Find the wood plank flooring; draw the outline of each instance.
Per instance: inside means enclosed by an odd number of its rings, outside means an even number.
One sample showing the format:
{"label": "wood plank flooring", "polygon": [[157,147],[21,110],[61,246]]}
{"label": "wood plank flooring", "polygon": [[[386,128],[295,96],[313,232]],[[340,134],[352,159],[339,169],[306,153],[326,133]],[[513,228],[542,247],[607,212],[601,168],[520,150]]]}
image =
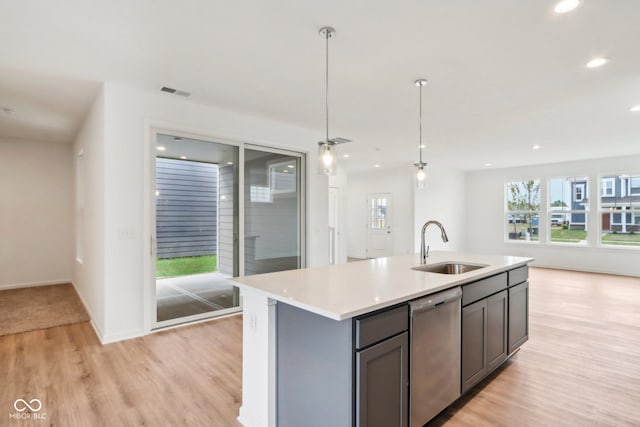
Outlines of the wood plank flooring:
{"label": "wood plank flooring", "polygon": [[[171,330],[128,341],[101,346],[88,322],[0,337],[0,426],[50,425],[55,426],[240,426],[236,419],[241,400],[241,357],[242,321],[239,316]],[[513,359],[428,425],[437,426],[640,426],[640,279],[542,269],[530,269],[530,339]],[[8,413],[15,413],[13,402],[18,398],[42,400],[47,419],[38,421],[8,419]]]}
{"label": "wood plank flooring", "polygon": [[[29,426],[33,425],[70,426],[241,426],[236,420],[241,400],[241,363],[242,321],[240,315],[154,334],[145,337],[101,346],[89,322],[0,337],[0,426]],[[19,398],[29,400],[36,398],[42,400],[41,414],[46,412],[47,420],[9,419],[8,414],[15,413],[13,402]]]}
{"label": "wood plank flooring", "polygon": [[431,422],[428,426],[536,426],[640,426],[640,278],[636,278],[545,269],[530,268],[530,339],[515,356],[489,378]]}

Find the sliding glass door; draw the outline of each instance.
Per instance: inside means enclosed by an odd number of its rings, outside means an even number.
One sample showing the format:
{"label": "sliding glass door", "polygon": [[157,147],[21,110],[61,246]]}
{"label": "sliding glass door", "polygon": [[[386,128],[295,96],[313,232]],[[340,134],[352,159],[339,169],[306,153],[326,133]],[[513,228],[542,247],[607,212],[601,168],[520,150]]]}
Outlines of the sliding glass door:
{"label": "sliding glass door", "polygon": [[263,149],[253,148],[244,150],[244,275],[249,275],[301,268],[303,264],[302,200],[303,196],[303,166],[302,157],[293,153],[267,151]]}
{"label": "sliding glass door", "polygon": [[153,285],[154,329],[240,311],[239,290],[228,280],[232,277],[293,269],[304,266],[304,158],[302,154],[242,144],[235,145],[180,136],[167,132],[157,132],[154,138],[154,198],[152,220],[154,281]]}
{"label": "sliding glass door", "polygon": [[239,291],[227,280],[239,273],[238,216],[238,196],[239,150],[237,146],[158,133],[156,140],[155,179],[155,256],[156,326],[160,327],[232,312],[239,309]]}

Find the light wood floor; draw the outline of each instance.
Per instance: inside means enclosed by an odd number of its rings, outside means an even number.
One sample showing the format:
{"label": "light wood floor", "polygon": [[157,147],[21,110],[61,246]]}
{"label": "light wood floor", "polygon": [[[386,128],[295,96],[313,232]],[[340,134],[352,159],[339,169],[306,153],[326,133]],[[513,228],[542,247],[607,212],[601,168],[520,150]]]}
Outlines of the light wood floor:
{"label": "light wood floor", "polygon": [[[241,316],[236,316],[207,323],[166,331],[138,339],[101,346],[88,323],[84,323],[0,337],[0,425],[107,426],[240,426],[236,419],[241,399]],[[640,426],[640,279],[540,269],[530,269],[530,339],[511,361],[433,421],[429,426]],[[40,424],[22,420],[8,420],[16,398],[41,398],[47,419]]]}
{"label": "light wood floor", "polygon": [[497,372],[430,423],[428,427],[441,425],[470,427],[485,426],[640,426],[640,278],[636,278],[530,268],[530,338],[520,351]]}

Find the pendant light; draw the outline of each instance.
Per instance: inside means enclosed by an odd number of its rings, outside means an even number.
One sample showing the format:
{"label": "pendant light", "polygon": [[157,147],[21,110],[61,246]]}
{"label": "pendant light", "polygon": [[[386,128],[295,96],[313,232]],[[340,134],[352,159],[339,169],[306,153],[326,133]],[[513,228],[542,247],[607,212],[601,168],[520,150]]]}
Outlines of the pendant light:
{"label": "pendant light", "polygon": [[416,188],[421,189],[425,187],[426,181],[426,173],[425,169],[427,165],[427,163],[423,161],[423,153],[422,130],[422,89],[427,83],[427,79],[419,79],[414,82],[417,87],[419,87],[419,146],[418,144],[419,152],[419,161],[413,164],[417,168],[416,175]]}
{"label": "pendant light", "polygon": [[329,82],[329,39],[335,35],[335,30],[330,27],[322,27],[319,32],[320,36],[325,39],[325,131],[326,131],[324,140],[318,143],[319,147],[319,157],[320,161],[319,168],[320,172],[329,175],[335,175],[337,170],[337,163],[336,142],[329,138],[329,106],[328,102]]}

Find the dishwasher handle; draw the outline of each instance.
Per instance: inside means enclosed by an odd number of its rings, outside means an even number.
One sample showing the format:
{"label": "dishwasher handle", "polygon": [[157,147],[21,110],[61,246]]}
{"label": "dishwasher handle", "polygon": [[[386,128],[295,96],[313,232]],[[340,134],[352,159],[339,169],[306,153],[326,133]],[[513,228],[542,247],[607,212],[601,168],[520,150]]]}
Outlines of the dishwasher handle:
{"label": "dishwasher handle", "polygon": [[418,300],[410,302],[410,315],[413,316],[418,313],[432,310],[442,305],[456,302],[462,298],[462,289],[459,287],[430,296],[428,296]]}

